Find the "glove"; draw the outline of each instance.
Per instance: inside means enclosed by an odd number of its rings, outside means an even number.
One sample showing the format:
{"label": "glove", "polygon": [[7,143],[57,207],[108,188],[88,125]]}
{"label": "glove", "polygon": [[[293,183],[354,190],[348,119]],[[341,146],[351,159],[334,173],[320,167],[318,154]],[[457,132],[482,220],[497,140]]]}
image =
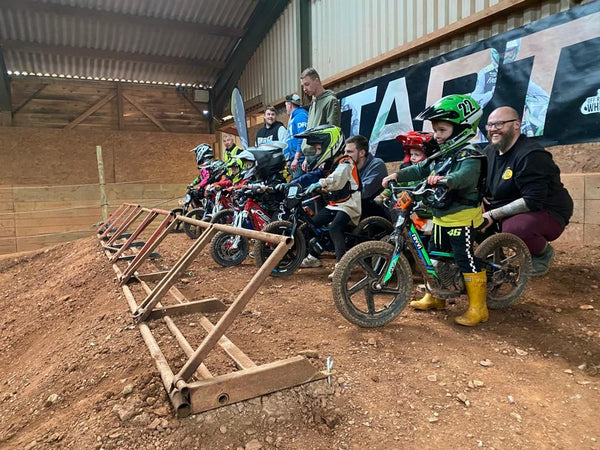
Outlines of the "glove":
{"label": "glove", "polygon": [[187,187],[188,190],[190,190],[195,186],[192,184],[188,184]]}
{"label": "glove", "polygon": [[287,183],[280,183],[276,185],[275,186],[274,188],[276,192],[283,192],[287,186]]}
{"label": "glove", "polygon": [[321,189],[321,185],[317,182],[312,184],[311,184],[305,191],[307,195],[309,195],[316,191]]}

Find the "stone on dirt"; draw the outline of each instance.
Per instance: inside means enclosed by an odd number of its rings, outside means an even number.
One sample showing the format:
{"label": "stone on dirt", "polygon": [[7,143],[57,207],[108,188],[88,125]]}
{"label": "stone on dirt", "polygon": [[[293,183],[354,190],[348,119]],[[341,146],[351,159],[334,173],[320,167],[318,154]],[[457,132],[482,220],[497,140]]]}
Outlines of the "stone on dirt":
{"label": "stone on dirt", "polygon": [[57,402],[59,398],[58,394],[54,393],[47,398],[44,404],[44,406],[49,407],[56,403]]}
{"label": "stone on dirt", "polygon": [[258,450],[264,447],[263,446],[257,439],[254,439],[245,444],[244,450]]}

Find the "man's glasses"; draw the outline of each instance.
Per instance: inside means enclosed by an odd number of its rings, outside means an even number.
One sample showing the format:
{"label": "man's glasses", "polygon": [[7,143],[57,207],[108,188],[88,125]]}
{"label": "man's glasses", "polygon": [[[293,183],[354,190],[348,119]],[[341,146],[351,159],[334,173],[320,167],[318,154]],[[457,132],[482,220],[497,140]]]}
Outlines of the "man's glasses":
{"label": "man's glasses", "polygon": [[486,130],[502,129],[501,128],[507,123],[518,121],[518,119],[513,119],[509,120],[492,122],[488,122],[485,126]]}

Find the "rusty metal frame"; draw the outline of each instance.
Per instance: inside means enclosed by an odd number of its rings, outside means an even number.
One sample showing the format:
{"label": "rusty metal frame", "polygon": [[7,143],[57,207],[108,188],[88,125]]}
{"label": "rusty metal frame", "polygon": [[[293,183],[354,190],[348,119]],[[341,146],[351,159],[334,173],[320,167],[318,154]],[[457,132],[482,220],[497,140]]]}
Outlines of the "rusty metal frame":
{"label": "rusty metal frame", "polygon": [[[225,333],[261,286],[274,268],[293,244],[293,239],[289,237],[233,227],[229,225],[213,224],[178,215],[174,216],[168,211],[143,208],[139,205],[122,204],[98,230],[97,236],[119,279],[133,317],[160,373],[161,378],[177,415],[183,417],[306,383],[326,378],[331,373],[315,368],[303,355],[260,365],[253,361],[228,339]],[[277,244],[273,252],[229,306],[216,298],[188,301],[175,285],[180,277],[219,231]],[[186,222],[204,228],[203,232],[169,270],[139,274],[138,270],[144,262],[149,263],[150,254],[169,234],[178,222]],[[153,335],[148,323],[153,320],[162,320],[173,335],[188,359],[177,373],[173,372]],[[200,318],[199,325],[208,333],[196,349],[192,347],[174,322],[172,317],[183,316],[196,313]],[[206,367],[204,362],[209,354],[218,344],[240,370],[215,377]],[[166,216],[141,248],[131,245],[141,234],[160,215]],[[139,282],[147,296],[138,305],[128,284],[134,281]],[[149,213],[131,235],[123,235],[127,229],[142,212]],[[123,270],[117,265],[124,262],[124,254],[128,249],[136,253],[134,258]],[[215,325],[203,314],[225,311]],[[163,305],[161,302],[168,294],[177,301],[177,305]],[[115,241],[127,239],[120,247],[113,246]],[[148,285],[148,281],[158,281],[153,288]]]}

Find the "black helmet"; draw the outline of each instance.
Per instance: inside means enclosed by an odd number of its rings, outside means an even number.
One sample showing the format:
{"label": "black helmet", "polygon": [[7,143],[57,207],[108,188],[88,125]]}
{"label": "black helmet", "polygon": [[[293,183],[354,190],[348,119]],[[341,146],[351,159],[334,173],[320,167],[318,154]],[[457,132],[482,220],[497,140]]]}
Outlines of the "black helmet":
{"label": "black helmet", "polygon": [[227,167],[226,163],[220,160],[213,160],[208,167],[209,172],[211,173],[211,177],[216,180],[218,180],[223,175],[227,172]]}

